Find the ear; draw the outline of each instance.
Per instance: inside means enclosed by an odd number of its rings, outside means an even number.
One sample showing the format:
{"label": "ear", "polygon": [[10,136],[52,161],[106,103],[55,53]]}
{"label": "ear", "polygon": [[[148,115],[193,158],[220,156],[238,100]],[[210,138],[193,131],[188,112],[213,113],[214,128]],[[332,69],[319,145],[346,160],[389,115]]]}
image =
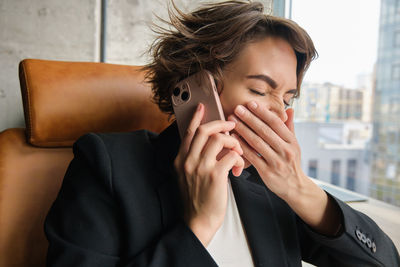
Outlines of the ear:
{"label": "ear", "polygon": [[294,121],[293,123],[294,117],[294,109],[292,108],[288,108],[286,111],[286,113],[288,117],[288,118],[285,123],[285,124],[293,134],[294,132]]}

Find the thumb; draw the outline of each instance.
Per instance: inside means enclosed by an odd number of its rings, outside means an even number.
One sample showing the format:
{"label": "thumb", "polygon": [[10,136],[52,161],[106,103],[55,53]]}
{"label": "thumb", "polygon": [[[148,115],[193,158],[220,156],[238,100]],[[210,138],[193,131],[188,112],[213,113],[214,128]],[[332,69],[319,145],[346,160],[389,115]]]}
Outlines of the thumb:
{"label": "thumb", "polygon": [[294,132],[294,121],[293,123],[294,117],[294,112],[293,108],[290,108],[286,110],[286,113],[288,117],[286,121],[285,120],[285,124],[293,134]]}

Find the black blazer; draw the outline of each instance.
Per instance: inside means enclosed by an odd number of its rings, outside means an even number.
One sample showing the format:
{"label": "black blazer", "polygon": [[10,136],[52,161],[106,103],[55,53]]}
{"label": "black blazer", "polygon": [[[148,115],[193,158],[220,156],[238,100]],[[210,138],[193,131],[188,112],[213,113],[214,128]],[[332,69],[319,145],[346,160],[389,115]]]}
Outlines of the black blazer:
{"label": "black blazer", "polygon": [[[47,262],[48,266],[155,266],[194,267],[216,266],[215,262],[193,233],[181,220],[182,208],[177,182],[173,173],[172,164],[179,146],[179,137],[176,125],[172,125],[159,135],[144,130],[126,133],[88,134],[81,137],[73,146],[74,157],[67,170],[61,190],[46,219],[45,230],[49,243]],[[370,218],[336,199],[343,216],[344,231],[337,238],[330,238],[314,232],[298,218],[286,203],[265,187],[254,168],[249,167],[239,178],[229,175],[240,215],[250,247],[255,266],[301,266],[301,259],[319,266],[400,266],[398,252],[392,242]]]}

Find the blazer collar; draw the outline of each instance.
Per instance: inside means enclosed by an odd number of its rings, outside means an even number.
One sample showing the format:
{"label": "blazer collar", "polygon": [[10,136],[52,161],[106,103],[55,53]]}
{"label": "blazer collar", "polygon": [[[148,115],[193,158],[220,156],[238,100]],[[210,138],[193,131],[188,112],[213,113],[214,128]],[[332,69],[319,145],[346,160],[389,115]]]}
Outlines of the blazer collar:
{"label": "blazer collar", "polygon": [[174,122],[169,126],[156,137],[153,142],[155,149],[155,164],[157,169],[160,174],[158,177],[157,192],[160,198],[162,222],[164,228],[167,228],[182,218],[183,210],[182,200],[180,194],[178,183],[175,171],[173,166],[173,162],[179,150],[180,140],[179,134],[176,122]]}
{"label": "blazer collar", "polygon": [[288,266],[286,255],[281,238],[280,231],[277,222],[276,214],[268,191],[261,180],[254,167],[248,167],[238,178],[230,174],[230,178],[234,195],[239,213],[247,238],[252,254],[255,266]]}
{"label": "blazer collar", "polygon": [[164,130],[160,133],[153,143],[155,147],[156,155],[156,165],[159,170],[166,175],[169,176],[174,173],[173,166],[173,162],[178,152],[181,140],[180,139],[176,121],[171,124]]}
{"label": "blazer collar", "polygon": [[[251,166],[243,171],[239,177],[234,177],[231,172],[229,176],[231,182],[233,191],[242,223],[244,227],[248,242],[251,249],[255,266],[287,266],[286,256],[280,234],[280,230],[277,224],[277,220],[268,190],[263,183],[255,168]],[[182,202],[177,181],[173,167],[173,162],[178,152],[180,142],[179,133],[175,121],[159,135],[154,142],[157,151],[156,160],[157,169],[164,174],[160,179],[158,191],[162,208],[162,219],[164,227],[168,227],[182,217]]]}

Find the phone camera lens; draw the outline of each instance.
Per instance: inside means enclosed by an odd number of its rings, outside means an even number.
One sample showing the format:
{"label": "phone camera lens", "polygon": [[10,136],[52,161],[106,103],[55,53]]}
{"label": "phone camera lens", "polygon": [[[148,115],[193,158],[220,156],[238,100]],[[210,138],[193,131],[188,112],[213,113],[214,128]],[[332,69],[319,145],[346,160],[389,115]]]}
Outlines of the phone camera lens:
{"label": "phone camera lens", "polygon": [[180,88],[179,87],[175,87],[177,88],[174,88],[173,92],[174,96],[178,96],[180,92]]}
{"label": "phone camera lens", "polygon": [[188,100],[189,96],[189,93],[186,91],[181,94],[181,99],[184,101]]}

